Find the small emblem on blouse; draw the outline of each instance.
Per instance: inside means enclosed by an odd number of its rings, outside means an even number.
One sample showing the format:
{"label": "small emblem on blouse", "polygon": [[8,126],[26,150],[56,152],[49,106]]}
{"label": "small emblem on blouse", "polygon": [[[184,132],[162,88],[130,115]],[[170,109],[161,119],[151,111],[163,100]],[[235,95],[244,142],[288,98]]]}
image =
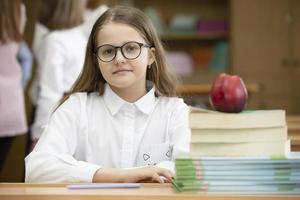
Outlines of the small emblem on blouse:
{"label": "small emblem on blouse", "polygon": [[143,154],[143,158],[145,162],[146,161],[151,157],[147,154]]}

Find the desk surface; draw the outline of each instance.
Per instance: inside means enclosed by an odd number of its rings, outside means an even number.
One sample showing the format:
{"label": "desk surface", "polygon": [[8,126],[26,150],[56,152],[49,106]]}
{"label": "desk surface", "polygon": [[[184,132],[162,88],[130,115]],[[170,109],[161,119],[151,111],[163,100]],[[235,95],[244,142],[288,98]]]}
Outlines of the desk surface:
{"label": "desk surface", "polygon": [[170,184],[142,184],[140,188],[136,189],[95,189],[73,190],[69,190],[65,188],[65,184],[35,184],[13,183],[0,183],[0,199],[3,200],[8,199],[15,200],[19,199],[26,200],[41,200],[45,199],[56,200],[60,199],[67,200],[77,200],[81,199],[90,200],[95,199],[99,200],[103,199],[108,200],[121,200],[125,199],[142,200],[156,199],[169,200],[180,200],[178,199],[187,200],[195,200],[193,199],[202,200],[255,200],[259,199],[266,200],[293,199],[299,199],[299,196],[238,196],[226,195],[228,196],[220,195],[198,194],[177,194],[173,189]]}

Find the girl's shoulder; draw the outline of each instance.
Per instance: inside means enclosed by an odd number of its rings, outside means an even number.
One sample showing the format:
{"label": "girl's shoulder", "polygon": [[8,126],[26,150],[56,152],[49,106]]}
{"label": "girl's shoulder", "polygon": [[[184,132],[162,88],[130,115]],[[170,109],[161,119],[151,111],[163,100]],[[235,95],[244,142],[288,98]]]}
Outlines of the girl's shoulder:
{"label": "girl's shoulder", "polygon": [[175,119],[176,118],[182,116],[180,117],[185,117],[187,116],[189,112],[189,108],[182,98],[174,97],[158,97],[158,99],[157,104],[156,104],[154,113],[158,114],[161,116],[165,115],[170,116]]}
{"label": "girl's shoulder", "polygon": [[75,93],[69,96],[69,98],[68,98],[63,102],[61,106],[64,107],[79,107],[84,103],[87,101],[87,93],[83,92],[77,92],[79,93]]}
{"label": "girl's shoulder", "polygon": [[77,92],[69,96],[69,98],[64,101],[59,107],[58,105],[57,111],[62,112],[66,112],[64,111],[71,112],[75,115],[85,112],[89,109],[89,108],[94,106],[94,102],[99,102],[99,99],[103,98],[96,93],[97,92],[91,93],[81,92]]}
{"label": "girl's shoulder", "polygon": [[176,97],[167,97],[161,96],[159,97],[158,98],[158,106],[162,107],[166,109],[170,109],[172,110],[178,108],[176,109],[180,108],[183,108],[188,109],[188,106],[187,105],[182,98]]}
{"label": "girl's shoulder", "polygon": [[91,100],[94,99],[102,98],[102,96],[99,96],[97,92],[88,93],[86,92],[77,92],[71,95],[70,96],[67,100],[68,101],[80,103],[86,103],[86,102]]}

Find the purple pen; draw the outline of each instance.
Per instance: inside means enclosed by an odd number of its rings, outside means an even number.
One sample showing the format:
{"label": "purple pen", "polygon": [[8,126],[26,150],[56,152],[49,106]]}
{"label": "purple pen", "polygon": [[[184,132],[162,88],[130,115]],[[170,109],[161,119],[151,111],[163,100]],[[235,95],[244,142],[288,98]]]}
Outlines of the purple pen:
{"label": "purple pen", "polygon": [[69,189],[105,189],[122,188],[139,188],[140,186],[140,184],[138,183],[97,183],[95,184],[75,184],[67,185],[66,188]]}

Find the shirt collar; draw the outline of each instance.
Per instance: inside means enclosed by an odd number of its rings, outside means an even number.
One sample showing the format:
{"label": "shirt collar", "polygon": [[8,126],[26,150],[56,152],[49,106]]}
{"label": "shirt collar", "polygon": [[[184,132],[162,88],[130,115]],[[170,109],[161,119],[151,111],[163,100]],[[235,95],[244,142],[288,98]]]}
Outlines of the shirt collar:
{"label": "shirt collar", "polygon": [[[105,84],[105,91],[103,95],[104,101],[112,115],[114,115],[120,110],[123,105],[127,103],[128,105],[128,102],[127,102],[121,98],[110,88],[109,84]],[[153,86],[146,94],[134,103],[133,104],[142,112],[148,115],[150,114],[150,113],[153,109],[155,105],[156,100],[155,93],[155,89]]]}
{"label": "shirt collar", "polygon": [[150,113],[153,109],[155,105],[156,100],[155,93],[155,89],[153,86],[147,93],[147,94],[142,97],[137,101],[134,103],[137,107],[139,110],[148,115],[150,114]]}
{"label": "shirt collar", "polygon": [[103,96],[105,104],[106,104],[112,115],[115,115],[120,109],[125,102],[122,98],[121,98],[110,88],[109,84],[105,84],[105,88]]}

